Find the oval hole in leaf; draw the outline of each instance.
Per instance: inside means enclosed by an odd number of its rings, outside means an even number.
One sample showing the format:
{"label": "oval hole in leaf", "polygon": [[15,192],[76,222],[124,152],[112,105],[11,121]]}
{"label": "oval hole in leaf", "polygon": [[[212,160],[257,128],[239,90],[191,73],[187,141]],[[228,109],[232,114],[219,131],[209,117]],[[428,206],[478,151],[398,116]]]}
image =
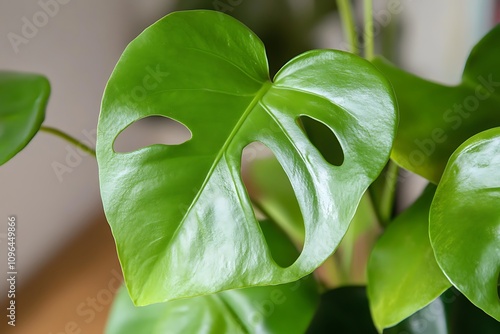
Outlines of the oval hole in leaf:
{"label": "oval hole in leaf", "polygon": [[344,153],[340,143],[336,135],[327,125],[308,116],[302,115],[297,118],[297,123],[305,133],[311,142],[318,150],[326,161],[335,166],[341,166],[344,161]]}
{"label": "oval hole in leaf", "polygon": [[192,137],[191,131],[183,124],[173,119],[158,115],[153,115],[137,120],[128,126],[118,135],[113,144],[113,148],[116,153],[128,153],[153,144],[175,145],[179,145],[191,139]]}
{"label": "oval hole in leaf", "polygon": [[[260,142],[253,142],[245,147],[242,154],[242,163],[241,165],[243,182],[254,205],[254,213],[257,219],[263,219],[268,218],[272,219],[294,244],[298,250],[302,249],[305,230],[304,222],[294,190],[288,177],[283,168],[272,152],[267,146]],[[293,264],[300,254],[292,255],[284,249],[278,249],[269,243],[269,239],[265,238],[275,263],[284,268],[288,267]]]}

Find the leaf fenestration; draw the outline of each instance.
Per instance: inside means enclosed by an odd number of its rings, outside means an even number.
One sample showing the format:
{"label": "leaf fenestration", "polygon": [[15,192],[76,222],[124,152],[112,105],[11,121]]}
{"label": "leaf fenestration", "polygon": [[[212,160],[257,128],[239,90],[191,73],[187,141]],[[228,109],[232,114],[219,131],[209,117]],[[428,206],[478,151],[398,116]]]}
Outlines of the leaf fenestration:
{"label": "leaf fenestration", "polygon": [[[387,161],[395,134],[397,115],[391,86],[372,64],[363,59],[342,51],[318,50],[307,52],[291,60],[277,74],[272,83],[269,78],[264,45],[247,27],[227,15],[211,11],[190,11],[170,14],[147,29],[127,47],[111,76],[104,95],[99,122],[97,147],[101,192],[105,212],[112,229],[128,289],[137,305],[207,294],[227,289],[292,282],[310,273],[333,252],[345,233],[366,188],[378,175]],[[305,243],[301,255],[290,267],[282,268],[273,261],[254,215],[240,175],[241,154],[244,147],[254,141],[262,142],[274,152],[295,190],[304,219]],[[179,146],[150,146],[130,153],[120,154],[113,153],[112,144],[119,132],[140,118],[159,114],[175,119],[187,126],[194,135],[191,140]],[[296,122],[299,115],[307,115],[319,120],[335,131],[346,158],[340,167],[329,165]]]}

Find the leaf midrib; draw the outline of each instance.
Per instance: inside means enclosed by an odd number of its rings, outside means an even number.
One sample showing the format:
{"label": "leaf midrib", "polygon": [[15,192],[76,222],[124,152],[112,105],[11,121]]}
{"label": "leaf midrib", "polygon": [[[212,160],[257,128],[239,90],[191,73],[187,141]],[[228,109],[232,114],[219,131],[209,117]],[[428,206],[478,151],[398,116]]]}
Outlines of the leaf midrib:
{"label": "leaf midrib", "polygon": [[172,239],[174,239],[180,226],[183,224],[186,218],[189,214],[192,208],[195,204],[199,198],[210,178],[214,170],[220,161],[223,155],[234,138],[249,115],[253,110],[257,104],[261,99],[267,92],[271,85],[270,81],[264,83],[250,103],[238,121],[226,140],[221,148],[218,152],[207,174],[207,176],[203,182],[200,188],[183,218],[173,236]]}
{"label": "leaf midrib", "polygon": [[[273,82],[267,81],[262,84],[262,87],[257,92],[255,96],[247,107],[217,154],[199,190],[189,206],[180,223],[179,223],[164,249],[167,250],[172,242],[175,239],[188,216],[201,195],[204,189],[212,175],[214,170],[218,165],[222,157],[241,127],[255,107],[271,87]],[[155,268],[161,256],[157,256],[151,268]]]}

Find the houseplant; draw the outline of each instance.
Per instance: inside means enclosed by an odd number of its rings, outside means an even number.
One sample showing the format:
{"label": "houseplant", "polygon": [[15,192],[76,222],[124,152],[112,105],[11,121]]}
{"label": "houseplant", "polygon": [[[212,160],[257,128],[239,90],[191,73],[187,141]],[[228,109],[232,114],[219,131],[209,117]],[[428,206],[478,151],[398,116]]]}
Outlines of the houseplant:
{"label": "houseplant", "polygon": [[[373,319],[379,332],[408,318],[405,327],[428,310],[443,310],[425,320],[442,330],[445,317],[444,305],[466,304],[461,294],[493,318],[499,321],[498,280],[498,177],[499,123],[494,110],[499,104],[497,88],[499,28],[494,29],[475,47],[465,67],[463,83],[456,87],[445,87],[419,79],[373,56],[370,3],[366,1],[366,53],[371,63],[353,54],[330,50],[310,51],[289,61],[270,82],[263,44],[248,28],[224,14],[208,11],[176,12],[155,23],[129,45],[118,63],[105,91],[98,131],[97,155],[104,208],[114,234],[129,293],[137,305],[167,302],[142,309],[132,308],[125,289],[119,296],[107,332],[152,332],[154,328],[175,328],[180,332],[305,332],[320,332],[323,325],[341,329],[341,319],[333,319],[328,310],[339,306],[355,310],[357,321],[351,323],[353,332],[359,324],[373,331],[364,289],[345,287],[325,293],[318,308],[318,290],[330,288],[329,275],[343,276],[345,284],[350,280],[344,270],[348,256],[329,256],[339,247],[347,255],[357,234],[353,232],[341,242],[351,223],[375,216],[385,230],[372,251],[368,267],[368,298]],[[48,92],[47,81],[41,77],[2,73],[2,101],[14,101],[11,105],[3,104],[2,115],[25,115],[12,118],[4,117],[4,129],[14,129],[17,136],[2,131],[3,163],[24,147],[41,125]],[[139,119],[153,115],[167,116],[188,126],[193,139],[175,147],[155,145],[125,154],[113,152],[114,141],[125,128]],[[391,212],[397,169],[395,164],[426,177],[432,184],[409,210],[393,220]],[[241,150],[255,140],[272,149],[279,163],[254,161],[252,179],[259,191],[250,199],[240,175]],[[251,202],[268,218],[258,223]],[[271,183],[286,175],[292,187]],[[337,142],[322,138],[324,129],[335,135]],[[341,0],[342,13],[349,23],[349,10]],[[38,93],[18,104],[25,91]],[[324,263],[316,278],[307,275]],[[456,289],[438,299],[452,284]],[[302,251],[298,256],[290,241]],[[282,199],[296,196],[296,203]],[[281,197],[272,193],[282,187]],[[276,177],[262,181],[267,173]],[[166,300],[203,296],[175,301]],[[299,213],[287,217],[282,213]]]}

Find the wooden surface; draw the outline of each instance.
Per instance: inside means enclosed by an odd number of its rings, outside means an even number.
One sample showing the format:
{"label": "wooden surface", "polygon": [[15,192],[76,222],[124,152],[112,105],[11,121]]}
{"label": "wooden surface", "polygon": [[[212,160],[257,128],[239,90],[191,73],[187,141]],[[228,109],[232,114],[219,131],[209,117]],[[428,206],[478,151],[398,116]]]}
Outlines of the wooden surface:
{"label": "wooden surface", "polygon": [[[64,247],[60,253],[52,260],[24,286],[19,286],[16,295],[17,314],[16,321],[16,327],[8,326],[4,315],[0,328],[0,333],[13,334],[98,334],[103,332],[111,303],[116,290],[121,285],[122,277],[111,232],[108,225],[103,216],[100,216],[72,241]],[[2,300],[2,309],[6,310],[6,302]]]}

